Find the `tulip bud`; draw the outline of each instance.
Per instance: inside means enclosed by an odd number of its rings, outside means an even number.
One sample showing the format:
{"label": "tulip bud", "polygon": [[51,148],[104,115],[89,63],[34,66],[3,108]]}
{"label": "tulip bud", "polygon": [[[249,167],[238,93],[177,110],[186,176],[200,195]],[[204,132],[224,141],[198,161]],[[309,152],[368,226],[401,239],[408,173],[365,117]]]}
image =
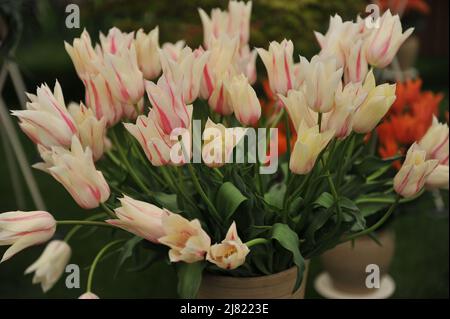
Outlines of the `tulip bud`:
{"label": "tulip bud", "polygon": [[86,76],[99,73],[95,65],[95,61],[101,60],[101,56],[99,56],[92,46],[91,38],[88,32],[84,30],[79,38],[74,38],[72,46],[66,42],[64,42],[65,48],[71,59],[73,63],[77,73],[80,79],[84,80]]}
{"label": "tulip bud", "polygon": [[77,299],[100,299],[97,295],[91,292],[87,292],[83,294]]}
{"label": "tulip bud", "polygon": [[425,183],[425,187],[428,189],[442,189],[449,190],[449,166],[447,165],[438,165],[431,173],[427,178]]}
{"label": "tulip bud", "polygon": [[305,121],[302,121],[297,131],[297,139],[292,152],[289,164],[290,170],[294,173],[304,175],[309,173],[315,165],[316,159],[332,138],[334,134],[333,130],[323,132],[319,132],[319,127],[318,125],[308,128]]}
{"label": "tulip bud", "polygon": [[81,143],[84,148],[89,147],[92,151],[94,162],[101,158],[105,150],[106,134],[106,121],[103,117],[100,121],[95,117],[91,109],[86,108],[82,103],[78,104],[74,103],[70,103],[68,107],[70,113],[76,122],[79,129],[79,138]]}
{"label": "tulip bud", "polygon": [[160,208],[151,204],[141,201],[135,200],[125,195],[124,197],[119,199],[121,203],[121,207],[115,209],[118,219],[110,219],[105,221],[108,223],[114,225],[125,230],[154,243],[158,243],[159,238],[165,235],[162,225],[162,217],[171,214],[168,210]]}
{"label": "tulip bud", "polygon": [[239,143],[246,133],[246,129],[237,127],[235,128],[227,128],[221,124],[216,124],[208,118],[203,134],[203,138],[204,142],[202,150],[202,158],[204,163],[209,167],[220,167],[227,163],[231,162],[233,153],[233,150]]}
{"label": "tulip bud", "polygon": [[331,112],[325,114],[323,121],[323,129],[328,130],[335,130],[335,137],[341,139],[346,138],[352,131],[354,112],[363,102],[367,96],[367,92],[363,89],[361,84],[349,82],[342,90],[342,84],[340,83],[335,95],[335,105]]}
{"label": "tulip bud", "polygon": [[286,96],[288,91],[296,87],[294,75],[293,50],[294,50],[293,44],[291,40],[285,40],[280,43],[274,41],[270,43],[268,51],[260,48],[257,51],[263,62],[266,68],[269,80],[271,91],[275,94],[280,94]]}
{"label": "tulip bud", "polygon": [[246,256],[247,256],[250,250],[245,244],[243,244],[237,233],[236,225],[234,221],[228,231],[224,240],[219,244],[215,244],[211,246],[208,252],[206,259],[210,262],[216,264],[219,268],[230,270],[235,269],[241,265],[245,263]]}
{"label": "tulip bud", "polygon": [[164,75],[169,81],[175,83],[177,87],[181,88],[184,102],[188,104],[193,103],[198,97],[200,88],[201,76],[206,63],[210,53],[198,49],[193,52],[191,48],[186,47],[181,51],[177,60],[174,60],[167,56],[164,51],[160,50],[160,58]]}
{"label": "tulip bud", "polygon": [[363,89],[369,93],[365,100],[355,112],[353,124],[353,130],[358,133],[368,133],[372,131],[389,110],[396,98],[395,94],[396,86],[395,84],[390,85],[386,83],[381,85],[375,86],[375,80],[372,70],[367,74],[364,84]]}
{"label": "tulip bud", "polygon": [[182,50],[186,45],[186,44],[184,40],[180,40],[175,43],[171,43],[167,42],[162,45],[162,49],[166,55],[175,61],[178,61],[180,55]]}
{"label": "tulip bud", "polygon": [[227,83],[225,83],[226,93],[228,95],[228,99],[236,117],[239,122],[244,125],[255,125],[259,119],[261,115],[261,107],[258,99],[256,93],[252,87],[248,82],[247,78],[243,74],[234,77]]}
{"label": "tulip bud", "polygon": [[312,127],[318,124],[318,115],[308,107],[306,102],[305,93],[301,90],[290,90],[286,97],[280,94],[278,96],[283,105],[286,109],[292,122],[295,129],[297,129],[300,125],[301,121],[305,121],[306,127]]}
{"label": "tulip bud", "polygon": [[108,30],[108,34],[105,36],[101,31],[99,36],[101,45],[101,50],[104,55],[109,54],[115,55],[120,53],[119,52],[124,49],[129,49],[133,41],[134,36],[134,32],[128,33],[123,32],[119,29],[116,26]]}
{"label": "tulip bud", "polygon": [[237,56],[237,66],[238,72],[244,74],[247,78],[249,83],[252,85],[256,82],[257,77],[256,66],[257,51],[255,49],[251,51],[248,46],[241,48],[238,58]]}
{"label": "tulip bud", "polygon": [[403,33],[400,19],[398,15],[393,16],[389,10],[387,10],[380,19],[379,23],[379,27],[375,28],[374,29],[367,40],[366,56],[369,63],[373,66],[379,68],[383,68],[390,64],[403,42],[412,34],[414,28],[410,28]]}
{"label": "tulip bud", "polygon": [[342,68],[336,70],[336,60],[333,58],[329,58],[323,59],[316,55],[309,62],[304,57],[300,57],[300,79],[303,83],[302,88],[304,91],[306,100],[308,107],[318,113],[326,113],[330,111],[333,106],[335,94],[342,77]]}
{"label": "tulip bud", "polygon": [[114,96],[108,83],[101,74],[99,74],[92,76],[88,76],[84,82],[85,86],[86,104],[94,113],[97,119],[105,118],[107,123],[110,127],[116,124],[122,117],[123,113],[122,106],[122,102]]}
{"label": "tulip bud", "polygon": [[447,165],[449,164],[449,129],[448,124],[444,123],[439,123],[437,118],[433,116],[433,121],[431,126],[423,137],[419,142],[420,147],[427,152],[427,159],[438,159],[440,164]]}
{"label": "tulip bud", "polygon": [[159,58],[159,31],[158,27],[156,27],[146,35],[142,29],[137,31],[136,36],[135,42],[138,63],[139,67],[143,74],[145,79],[150,80],[154,79],[160,74],[161,70],[161,66]]}
{"label": "tulip bud", "polygon": [[169,252],[169,257],[171,262],[177,262],[182,261],[188,263],[196,262],[204,259],[206,254],[210,247],[211,242],[209,236],[202,228],[199,221],[196,219],[190,221],[177,214],[171,214],[163,216],[162,221],[163,229],[166,235],[160,238],[159,237],[159,242],[171,248]]}
{"label": "tulip bud", "polygon": [[407,198],[415,195],[421,191],[428,177],[439,164],[439,160],[426,160],[426,152],[419,147],[415,142],[409,149],[404,162],[401,168],[396,175],[394,179],[394,190],[400,195]]}
{"label": "tulip bud", "polygon": [[157,116],[159,125],[165,135],[170,135],[175,128],[186,128],[190,127],[191,119],[187,106],[183,100],[182,89],[164,75],[158,79],[157,85],[150,81],[146,81],[146,88],[149,99]]}
{"label": "tulip bud", "polygon": [[58,81],[56,81],[53,94],[47,84],[37,88],[37,95],[28,94],[29,102],[27,102],[27,110],[12,111],[12,114],[20,119],[19,125],[23,131],[34,143],[42,145],[46,147],[57,146],[61,146],[65,147],[70,146],[71,142],[73,136],[78,134],[78,130],[74,121],[67,109],[64,100],[63,93]]}
{"label": "tulip bud", "polygon": [[74,136],[72,142],[70,151],[59,147],[52,147],[51,151],[41,154],[45,162],[34,165],[34,167],[42,170],[52,175],[56,180],[62,184],[80,206],[85,209],[90,209],[95,208],[108,199],[110,195],[110,189],[101,171],[96,170],[94,165],[92,151],[88,146],[84,151],[78,138]]}
{"label": "tulip bud", "polygon": [[365,54],[364,47],[364,43],[361,39],[355,42],[349,44],[348,52],[346,52],[345,59],[345,70],[344,75],[345,83],[354,82],[352,83],[362,82],[365,78],[367,74],[368,70],[368,66]]}
{"label": "tulip bud", "polygon": [[104,60],[104,65],[100,65],[99,69],[106,81],[107,81],[113,95],[123,103],[130,104],[137,104],[143,96],[144,92],[144,81],[142,72],[139,70],[135,47],[132,43],[129,48],[125,47],[118,48],[115,54],[109,53],[105,53]]}
{"label": "tulip bud", "polygon": [[40,257],[30,266],[26,269],[25,274],[35,272],[33,279],[33,284],[40,283],[44,293],[51,289],[63,274],[71,256],[71,248],[66,242],[59,240],[53,240],[48,244]]}
{"label": "tulip bud", "polygon": [[0,262],[4,262],[22,250],[31,246],[41,244],[51,239],[55,233],[56,227],[56,222],[50,213],[43,211],[30,211],[28,212],[20,211],[0,213],[0,246],[11,245],[4,254]]}

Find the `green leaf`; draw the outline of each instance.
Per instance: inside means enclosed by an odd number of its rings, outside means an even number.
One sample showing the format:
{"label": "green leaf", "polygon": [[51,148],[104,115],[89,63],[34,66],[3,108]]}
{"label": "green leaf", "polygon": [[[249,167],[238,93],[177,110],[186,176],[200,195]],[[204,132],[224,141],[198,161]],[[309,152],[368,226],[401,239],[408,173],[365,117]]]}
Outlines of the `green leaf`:
{"label": "green leaf", "polygon": [[292,253],[294,263],[297,267],[298,271],[296,281],[293,292],[297,291],[301,284],[303,277],[303,273],[305,268],[305,264],[304,259],[300,252],[299,247],[299,239],[297,234],[286,224],[277,223],[273,225],[272,238],[276,240],[281,246]]}
{"label": "green leaf", "polygon": [[235,185],[230,182],[224,182],[219,189],[216,198],[216,206],[220,214],[227,220],[232,217],[236,210],[243,202],[247,200],[247,196],[246,198]]}
{"label": "green leaf", "polygon": [[187,299],[191,299],[196,298],[199,289],[201,284],[203,271],[207,263],[203,262],[187,263],[182,262],[177,265],[178,281],[178,293],[180,298]]}
{"label": "green leaf", "polygon": [[283,201],[286,190],[286,184],[284,183],[280,183],[272,186],[269,191],[265,194],[264,195],[264,200],[271,206],[281,209],[283,208]]}
{"label": "green leaf", "polygon": [[324,192],[318,197],[314,203],[316,206],[320,206],[325,208],[327,209],[333,206],[334,204],[334,198],[330,193],[326,192]]}
{"label": "green leaf", "polygon": [[116,265],[115,275],[113,276],[117,276],[118,272],[125,262],[128,259],[133,256],[133,252],[137,244],[139,244],[143,239],[143,238],[135,236],[126,242],[120,249],[120,253],[117,264]]}
{"label": "green leaf", "polygon": [[169,194],[161,192],[155,192],[154,194],[155,198],[161,206],[173,212],[178,212],[180,211],[178,207],[177,200],[177,196],[174,194]]}

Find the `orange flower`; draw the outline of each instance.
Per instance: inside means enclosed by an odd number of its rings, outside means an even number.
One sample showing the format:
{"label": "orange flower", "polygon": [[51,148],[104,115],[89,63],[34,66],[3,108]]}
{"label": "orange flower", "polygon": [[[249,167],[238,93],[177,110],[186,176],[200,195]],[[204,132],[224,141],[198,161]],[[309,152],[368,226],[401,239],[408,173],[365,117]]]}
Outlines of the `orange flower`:
{"label": "orange flower", "polygon": [[414,11],[418,12],[424,15],[430,14],[430,8],[428,4],[425,0],[406,0],[406,4],[404,0],[379,0],[378,3],[382,11],[389,9],[395,14],[403,12]]}
{"label": "orange flower", "polygon": [[406,107],[415,101],[417,101],[420,97],[421,92],[422,80],[419,78],[415,80],[408,79],[405,83],[397,82],[396,89],[396,100],[391,108],[391,112],[395,114],[399,114],[405,111],[405,107]]}

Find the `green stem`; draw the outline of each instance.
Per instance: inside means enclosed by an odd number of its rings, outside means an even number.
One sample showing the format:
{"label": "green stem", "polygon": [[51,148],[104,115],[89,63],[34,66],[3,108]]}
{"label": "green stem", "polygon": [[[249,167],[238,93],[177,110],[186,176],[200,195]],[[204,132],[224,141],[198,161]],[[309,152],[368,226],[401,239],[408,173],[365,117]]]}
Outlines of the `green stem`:
{"label": "green stem", "polygon": [[318,115],[318,120],[319,132],[321,132],[322,127],[322,123],[323,113],[319,112]]}
{"label": "green stem", "polygon": [[271,124],[269,128],[273,128],[277,127],[279,123],[283,117],[285,112],[284,108],[282,108],[277,115],[277,116]]}
{"label": "green stem", "polygon": [[341,243],[356,239],[357,238],[371,233],[378,229],[379,227],[383,225],[386,220],[390,217],[395,210],[398,205],[400,201],[400,196],[397,196],[395,202],[391,205],[389,209],[383,216],[379,221],[370,227],[362,231],[355,234],[349,236],[340,241],[342,242]]}
{"label": "green stem", "polygon": [[216,218],[218,222],[221,222],[221,218],[220,215],[214,206],[211,202],[206,194],[203,190],[199,181],[197,177],[194,169],[191,163],[186,164],[190,173],[192,177],[194,186],[200,195],[207,205],[211,213],[213,213],[214,217]]}
{"label": "green stem", "polygon": [[113,210],[108,207],[105,203],[100,203],[101,206],[111,218],[116,219],[117,217]]}
{"label": "green stem", "polygon": [[85,226],[104,227],[113,228],[117,229],[117,227],[113,225],[103,222],[96,221],[80,220],[64,220],[60,221],[56,221],[56,224],[59,225],[80,225]]}
{"label": "green stem", "polygon": [[104,253],[113,246],[117,244],[125,241],[125,239],[121,239],[111,242],[106,245],[99,251],[91,265],[88,277],[87,286],[87,292],[91,292],[92,288],[93,276],[97,265]]}
{"label": "green stem", "polygon": [[[74,235],[84,226],[82,225],[77,225],[71,229],[66,235],[64,238],[65,243],[66,242],[69,242]],[[87,219],[85,220],[93,220],[97,219],[101,217],[105,217],[105,213],[100,213],[90,217]]]}
{"label": "green stem", "polygon": [[245,243],[246,246],[250,248],[250,247],[260,244],[265,244],[269,242],[269,240],[264,238],[256,238],[254,239],[253,239]]}

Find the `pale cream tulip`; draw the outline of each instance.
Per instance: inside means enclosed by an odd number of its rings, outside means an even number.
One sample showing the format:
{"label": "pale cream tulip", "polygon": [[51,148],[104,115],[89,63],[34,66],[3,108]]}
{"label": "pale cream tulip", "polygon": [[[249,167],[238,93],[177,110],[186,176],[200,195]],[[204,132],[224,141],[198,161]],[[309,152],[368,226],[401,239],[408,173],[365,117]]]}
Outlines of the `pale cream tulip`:
{"label": "pale cream tulip", "polygon": [[208,118],[203,133],[203,138],[204,142],[202,150],[202,158],[204,163],[209,167],[220,167],[227,163],[231,163],[234,148],[236,147],[245,135],[246,129],[238,127],[232,128],[227,128],[221,124],[216,124]]}
{"label": "pale cream tulip", "polygon": [[316,55],[312,58],[310,62],[304,57],[300,57],[300,81],[303,83],[301,89],[303,89],[308,107],[318,113],[327,113],[332,109],[336,91],[341,80],[343,72],[342,68],[337,69],[336,60],[333,58],[322,58]]}
{"label": "pale cream tulip", "polygon": [[308,107],[305,97],[305,93],[301,90],[290,90],[286,96],[279,94],[278,96],[283,105],[286,109],[292,122],[295,129],[297,129],[300,125],[301,121],[305,121],[305,123],[308,127],[312,127],[318,124],[318,114],[316,113]]}
{"label": "pale cream tulip", "polygon": [[386,115],[396,98],[395,91],[396,93],[396,84],[391,85],[386,83],[376,86],[372,69],[367,75],[363,87],[364,90],[368,92],[368,95],[365,100],[355,112],[353,124],[353,130],[358,133],[363,133],[363,134],[371,132],[378,124],[382,118]]}
{"label": "pale cream tulip", "polygon": [[100,299],[97,295],[91,292],[87,292],[83,294],[77,299]]}
{"label": "pale cream tulip", "polygon": [[407,198],[415,195],[421,191],[428,177],[439,164],[439,160],[426,160],[426,152],[420,148],[416,142],[408,150],[404,163],[394,178],[394,190],[400,195]]}
{"label": "pale cream tulip", "polygon": [[349,48],[345,52],[345,60],[344,77],[345,83],[353,82],[354,83],[363,82],[368,72],[368,65],[365,54],[364,42],[361,39],[357,41],[349,43]]}
{"label": "pale cream tulip", "polygon": [[52,175],[56,180],[62,184],[80,206],[85,209],[90,209],[95,208],[108,199],[110,195],[110,189],[101,171],[96,170],[91,149],[88,147],[84,151],[78,137],[74,136],[72,142],[70,151],[60,147],[53,147],[45,152],[41,153],[41,156],[45,162],[36,164],[33,167],[44,171]]}
{"label": "pale cream tulip", "polygon": [[98,62],[101,58],[94,49],[92,45],[91,39],[89,33],[84,29],[80,37],[73,40],[73,44],[71,45],[64,41],[65,48],[71,59],[73,63],[77,73],[79,77],[83,80],[90,75],[97,74],[98,70],[94,62]]}
{"label": "pale cream tulip", "polygon": [[427,152],[427,159],[438,159],[440,164],[447,165],[449,164],[449,128],[447,123],[440,123],[436,117],[433,117],[433,121],[431,126],[423,137],[419,142],[420,147]]}
{"label": "pale cream tulip", "polygon": [[34,143],[43,145],[48,148],[54,146],[61,146],[66,147],[70,146],[71,142],[73,136],[78,134],[78,129],[72,117],[68,111],[65,104],[62,90],[57,80],[55,85],[53,93],[46,83],[37,88],[37,94],[28,94],[29,101],[26,105],[28,110],[12,111],[13,115],[18,117],[20,121],[19,125],[23,131]]}
{"label": "pale cream tulip", "polygon": [[449,166],[447,165],[438,165],[431,173],[427,178],[425,183],[425,187],[428,189],[442,189],[449,190]]}
{"label": "pale cream tulip", "polygon": [[258,48],[257,51],[263,62],[266,68],[269,80],[271,91],[275,94],[280,94],[286,96],[288,91],[296,87],[294,72],[293,53],[294,47],[292,41],[284,39],[281,43],[274,41],[270,43],[268,51],[264,49]]}
{"label": "pale cream tulip", "polygon": [[226,94],[228,94],[227,98],[230,104],[237,119],[241,124],[246,125],[255,125],[259,119],[261,115],[261,106],[255,91],[252,87],[248,82],[247,78],[242,74],[233,77],[230,81],[225,83]]}
{"label": "pale cream tulip", "polygon": [[403,33],[400,19],[398,15],[393,16],[388,9],[382,16],[379,21],[379,27],[374,27],[367,41],[367,46],[366,53],[367,61],[373,66],[379,68],[383,68],[390,64],[392,60],[395,56],[398,50],[403,43],[413,32],[414,28],[410,28]]}
{"label": "pale cream tulip", "polygon": [[290,158],[289,167],[292,173],[304,175],[310,172],[314,166],[317,158],[324,148],[325,148],[332,138],[334,134],[333,130],[326,131],[321,133],[318,125],[309,128],[304,120],[302,121],[297,131],[297,141],[296,141]]}
{"label": "pale cream tulip", "polygon": [[162,45],[162,49],[168,57],[170,57],[172,60],[177,61],[181,53],[181,52],[186,45],[185,41],[184,40],[180,40],[174,43],[167,42]]}
{"label": "pale cream tulip", "polygon": [[256,82],[257,78],[256,62],[257,54],[256,48],[250,51],[250,49],[248,45],[240,49],[239,54],[237,58],[237,66],[238,72],[244,74],[247,78],[249,83],[252,85]]}
{"label": "pale cream tulip", "polygon": [[106,37],[101,31],[99,36],[101,47],[101,51],[103,55],[110,54],[114,55],[119,54],[120,51],[124,49],[129,49],[133,42],[134,36],[134,32],[129,33],[123,32],[116,27],[112,27],[114,28],[109,29]]}
{"label": "pale cream tulip", "polygon": [[162,217],[171,214],[168,210],[160,208],[154,205],[141,201],[132,199],[131,197],[125,196],[119,199],[122,206],[114,210],[118,218],[119,219],[110,219],[105,221],[108,223],[114,225],[125,230],[154,243],[158,243],[159,238],[165,235],[162,225]]}
{"label": "pale cream tulip", "polygon": [[160,74],[161,70],[161,64],[159,58],[159,29],[160,28],[156,27],[147,34],[141,29],[137,31],[136,36],[134,43],[135,43],[138,63],[139,67],[142,72],[145,79],[149,80],[153,80]]}
{"label": "pale cream tulip", "polygon": [[233,222],[228,231],[224,240],[219,244],[215,244],[211,246],[207,254],[206,259],[210,262],[216,264],[218,267],[229,270],[235,269],[245,263],[246,257],[250,251],[248,247],[242,242],[238,235],[235,222]]}
{"label": "pale cream tulip", "polygon": [[52,238],[56,229],[56,222],[50,213],[43,211],[31,211],[27,212],[21,211],[4,212],[0,214],[0,246],[11,245],[4,254],[0,262],[4,262],[22,250],[31,246],[41,244],[46,242]]}
{"label": "pale cream tulip", "polygon": [[167,234],[159,239],[159,242],[171,248],[169,252],[169,257],[171,262],[177,262],[182,261],[187,263],[191,263],[203,260],[210,247],[211,243],[210,237],[208,235],[202,228],[199,220],[195,219],[190,221],[177,214],[171,214],[162,217],[163,230]]}
{"label": "pale cream tulip", "polygon": [[58,240],[54,240],[49,242],[40,257],[30,266],[26,269],[25,274],[35,272],[32,282],[34,284],[40,283],[44,293],[51,289],[53,287],[63,274],[71,256],[71,247],[64,241]]}
{"label": "pale cream tulip", "polygon": [[84,148],[89,147],[92,151],[94,161],[98,160],[102,157],[105,150],[105,144],[107,140],[106,133],[107,133],[106,124],[106,119],[104,118],[98,120],[94,115],[93,111],[82,104],[72,103],[69,104],[68,109],[75,121],[79,130],[79,138],[81,143]]}

